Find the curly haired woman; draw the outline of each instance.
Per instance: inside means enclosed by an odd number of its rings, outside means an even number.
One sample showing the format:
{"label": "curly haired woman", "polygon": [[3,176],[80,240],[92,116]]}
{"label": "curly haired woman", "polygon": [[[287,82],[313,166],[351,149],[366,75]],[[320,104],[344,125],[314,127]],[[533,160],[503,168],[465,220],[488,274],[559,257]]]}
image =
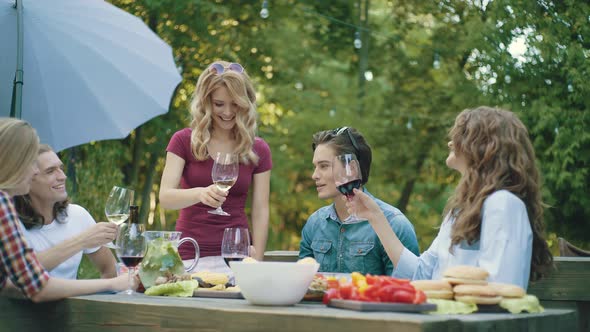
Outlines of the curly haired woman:
{"label": "curly haired woman", "polygon": [[535,154],[526,128],[516,115],[508,111],[484,106],[465,110],[458,115],[450,132],[449,155],[446,161],[447,166],[460,172],[462,176],[453,196],[449,200],[445,209],[445,217],[437,236],[428,250],[418,257],[405,249],[387,223],[381,212],[367,195],[358,190],[355,201],[357,214],[367,218],[378,234],[395,266],[394,276],[415,279],[439,279],[448,267],[459,265],[477,266],[488,270],[490,281],[516,284],[526,289],[530,280],[535,280],[542,276],[552,264],[552,258],[543,234],[543,205],[541,201],[539,172],[535,164]]}
{"label": "curly haired woman", "polygon": [[[224,229],[228,227],[248,228],[248,220],[244,209],[249,190],[252,189],[252,206],[251,211],[253,243],[257,260],[263,258],[268,232],[269,209],[270,173],[272,165],[270,148],[266,142],[255,135],[257,126],[256,95],[251,81],[241,65],[218,60],[210,65],[199,77],[190,107],[192,121],[190,126],[175,133],[169,142],[165,168],[163,172],[159,197],[162,207],[169,209],[180,209],[180,214],[176,224],[176,230],[182,232],[184,237],[191,237],[197,240],[200,248],[200,256],[199,263],[193,271],[202,270],[225,272],[231,272],[221,257],[221,245]],[[211,176],[213,161],[212,157],[219,153],[237,153],[239,161],[239,173],[237,181],[229,191],[222,191],[214,185]],[[221,216],[208,213],[211,208],[222,206],[231,216]],[[193,257],[189,248],[181,248],[180,253],[184,260]]]}

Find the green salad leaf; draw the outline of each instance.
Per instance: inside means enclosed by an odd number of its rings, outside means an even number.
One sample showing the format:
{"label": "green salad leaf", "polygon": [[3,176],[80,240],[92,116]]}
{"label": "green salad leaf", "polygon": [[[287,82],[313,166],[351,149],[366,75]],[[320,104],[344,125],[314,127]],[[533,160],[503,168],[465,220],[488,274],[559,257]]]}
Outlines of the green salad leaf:
{"label": "green salad leaf", "polygon": [[478,309],[476,304],[470,303],[465,303],[451,300],[437,299],[428,299],[427,302],[432,303],[437,305],[437,310],[428,312],[428,313],[433,314],[469,314],[474,312]]}
{"label": "green salad leaf", "polygon": [[140,268],[139,275],[144,287],[148,288],[154,285],[157,278],[168,274],[176,275],[180,275],[185,272],[183,263],[174,244],[161,238],[157,238],[149,241],[147,251]]}
{"label": "green salad leaf", "polygon": [[186,280],[172,283],[168,283],[150,287],[146,289],[145,294],[152,296],[163,296],[186,297],[192,297],[194,292],[198,287],[198,282],[195,280]]}
{"label": "green salad leaf", "polygon": [[527,295],[523,297],[511,299],[509,298],[502,299],[499,306],[505,309],[514,314],[519,313],[526,311],[530,313],[539,313],[544,311],[544,308],[541,306],[537,297],[533,295]]}

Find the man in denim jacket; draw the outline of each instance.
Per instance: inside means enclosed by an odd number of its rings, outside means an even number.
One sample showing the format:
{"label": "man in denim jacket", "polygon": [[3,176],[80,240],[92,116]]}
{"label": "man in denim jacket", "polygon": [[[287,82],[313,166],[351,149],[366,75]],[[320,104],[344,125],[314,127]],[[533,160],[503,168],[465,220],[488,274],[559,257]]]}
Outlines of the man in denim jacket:
{"label": "man in denim jacket", "polygon": [[313,137],[313,157],[314,171],[312,175],[320,199],[332,199],[333,203],[319,209],[309,217],[302,231],[302,238],[300,244],[299,258],[312,257],[320,264],[319,272],[331,272],[348,273],[356,271],[364,274],[385,275],[391,275],[394,267],[376,233],[368,222],[344,222],[349,216],[345,203],[335,184],[332,167],[336,156],[346,154],[354,154],[360,164],[363,190],[373,198],[381,208],[393,230],[398,236],[403,244],[412,252],[419,256],[419,250],[416,235],[412,224],[398,209],[370,195],[364,187],[369,177],[372,154],[371,149],[361,134],[353,128],[343,127],[338,129],[318,132]]}

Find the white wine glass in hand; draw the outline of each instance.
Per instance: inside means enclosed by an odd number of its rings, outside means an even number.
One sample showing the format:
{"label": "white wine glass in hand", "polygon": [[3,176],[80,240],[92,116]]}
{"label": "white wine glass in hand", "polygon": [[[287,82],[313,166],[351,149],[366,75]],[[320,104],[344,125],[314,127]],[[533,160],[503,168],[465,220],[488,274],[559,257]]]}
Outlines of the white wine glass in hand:
{"label": "white wine glass in hand", "polygon": [[[218,152],[215,157],[212,172],[212,181],[220,190],[228,192],[233,185],[234,185],[237,180],[239,172],[239,165],[236,154],[230,153],[222,153]],[[220,205],[217,209],[208,211],[210,213],[219,215],[228,216],[231,214],[224,212]]]}
{"label": "white wine glass in hand", "polygon": [[[114,186],[109,194],[105,207],[105,214],[109,222],[113,223],[119,226],[126,221],[129,217],[129,208],[133,200],[134,192],[133,190],[121,187]],[[105,246],[114,249],[117,247],[110,243]]]}

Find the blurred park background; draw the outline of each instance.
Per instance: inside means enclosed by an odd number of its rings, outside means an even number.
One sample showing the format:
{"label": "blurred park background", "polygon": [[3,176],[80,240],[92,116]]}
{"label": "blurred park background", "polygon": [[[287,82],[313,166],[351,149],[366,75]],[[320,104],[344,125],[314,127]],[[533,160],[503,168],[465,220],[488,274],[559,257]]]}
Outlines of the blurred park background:
{"label": "blurred park background", "polygon": [[556,252],[557,235],[587,249],[590,242],[590,67],[590,4],[586,1],[451,0],[443,1],[366,0],[332,1],[116,0],[111,3],[143,19],[152,29],[173,47],[176,63],[183,78],[167,114],[145,123],[124,140],[96,142],[63,151],[69,178],[68,189],[74,201],[88,208],[97,220],[104,220],[104,203],[113,184],[136,189],[136,202],[149,229],[173,229],[178,212],[159,209],[158,194],[167,143],[174,132],[189,125],[188,107],[198,76],[212,62],[219,59],[241,63],[255,82],[258,94],[259,134],[272,148],[271,211],[268,250],[298,250],[301,229],[310,213],[327,203],[317,198],[312,172],[311,135],[317,131],[350,125],[360,130],[372,146],[374,158],[368,189],[375,195],[401,209],[413,223],[423,252],[436,235],[444,205],[457,182],[458,174],[446,168],[447,134],[456,115],[462,110],[480,105],[499,106],[516,112],[530,129],[543,179],[543,198],[548,207],[545,213],[548,242]]}

